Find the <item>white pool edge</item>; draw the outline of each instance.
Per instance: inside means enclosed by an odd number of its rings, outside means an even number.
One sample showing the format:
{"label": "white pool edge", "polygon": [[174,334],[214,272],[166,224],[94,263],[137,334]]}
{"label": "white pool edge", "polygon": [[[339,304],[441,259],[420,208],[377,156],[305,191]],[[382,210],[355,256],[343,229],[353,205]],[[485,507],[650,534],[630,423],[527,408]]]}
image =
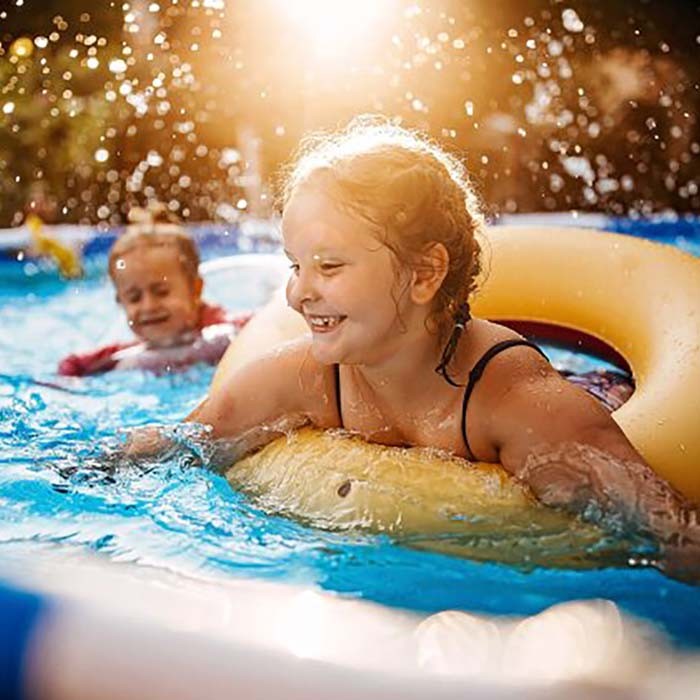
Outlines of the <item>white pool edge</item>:
{"label": "white pool edge", "polygon": [[421,616],[362,601],[340,597],[313,588],[216,576],[190,576],[154,567],[114,562],[73,547],[21,543],[2,547],[0,566],[4,580],[47,597],[53,611],[40,626],[31,648],[28,676],[29,696],[58,699],[150,697],[171,699],[197,697],[374,699],[381,698],[684,698],[692,697],[700,685],[700,656],[675,653],[644,625],[622,615],[614,604],[604,600],[561,604],[532,617],[508,619],[474,615],[453,611]]}

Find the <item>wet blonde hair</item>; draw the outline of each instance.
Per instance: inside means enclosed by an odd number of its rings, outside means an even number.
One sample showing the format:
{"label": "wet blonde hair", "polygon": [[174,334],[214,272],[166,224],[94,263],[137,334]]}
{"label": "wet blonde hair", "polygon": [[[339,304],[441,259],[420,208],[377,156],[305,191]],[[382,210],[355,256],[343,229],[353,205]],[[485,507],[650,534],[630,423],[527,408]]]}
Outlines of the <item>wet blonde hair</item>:
{"label": "wet blonde hair", "polygon": [[199,254],[195,243],[187,232],[161,203],[149,203],[148,208],[134,207],[128,213],[129,224],[124,234],[117,239],[109,252],[109,275],[114,280],[117,260],[129,252],[140,247],[152,247],[169,246],[175,248],[184,272],[191,282],[199,278]]}
{"label": "wet blonde hair", "polygon": [[[484,226],[484,215],[462,162],[425,134],[396,125],[382,118],[364,116],[354,119],[340,131],[312,135],[304,139],[292,164],[283,175],[281,206],[285,206],[297,190],[304,187],[319,187],[340,207],[364,219],[377,233],[378,239],[393,252],[398,263],[415,268],[416,262],[427,245],[438,242],[444,245],[449,255],[448,271],[436,296],[428,321],[428,330],[437,333],[441,341],[451,338],[447,345],[456,346],[459,335],[470,318],[469,298],[476,289],[480,266],[480,246],[478,240]],[[453,346],[445,362],[445,367],[455,350]]]}

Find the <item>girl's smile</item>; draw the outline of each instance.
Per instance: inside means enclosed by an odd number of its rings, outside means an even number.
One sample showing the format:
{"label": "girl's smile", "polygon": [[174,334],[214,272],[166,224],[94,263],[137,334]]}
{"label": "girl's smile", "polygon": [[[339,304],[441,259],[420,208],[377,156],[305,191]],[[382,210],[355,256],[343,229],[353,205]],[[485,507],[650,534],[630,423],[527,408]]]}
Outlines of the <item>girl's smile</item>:
{"label": "girl's smile", "polygon": [[342,315],[337,316],[306,314],[305,317],[313,333],[329,333],[335,330],[347,317]]}

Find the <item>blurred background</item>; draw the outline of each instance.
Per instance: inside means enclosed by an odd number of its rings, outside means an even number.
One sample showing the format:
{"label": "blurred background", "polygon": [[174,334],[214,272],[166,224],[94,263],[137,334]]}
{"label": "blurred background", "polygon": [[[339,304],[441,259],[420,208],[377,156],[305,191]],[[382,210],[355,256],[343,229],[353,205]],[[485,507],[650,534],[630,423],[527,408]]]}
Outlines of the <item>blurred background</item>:
{"label": "blurred background", "polygon": [[595,0],[115,0],[12,0],[0,9],[0,227],[18,226],[31,211],[51,223],[82,223],[111,227],[123,223],[128,208],[157,198],[184,221],[236,221],[241,215],[268,216],[272,211],[271,179],[306,131],[336,127],[358,113],[380,113],[426,130],[464,158],[490,214],[577,210],[636,217],[662,212],[700,212],[700,136],[697,119],[700,96],[700,3],[680,0],[611,2]]}

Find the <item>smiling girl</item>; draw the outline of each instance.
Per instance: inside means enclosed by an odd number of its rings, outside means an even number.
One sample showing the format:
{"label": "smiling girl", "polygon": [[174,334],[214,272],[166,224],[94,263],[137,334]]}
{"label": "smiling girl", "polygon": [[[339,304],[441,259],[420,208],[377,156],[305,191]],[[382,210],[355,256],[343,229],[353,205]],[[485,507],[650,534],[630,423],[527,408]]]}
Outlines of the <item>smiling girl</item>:
{"label": "smiling girl", "polygon": [[273,349],[227,374],[187,420],[209,426],[214,438],[243,441],[248,450],[300,425],[345,429],[381,444],[434,447],[471,460],[499,462],[545,503],[578,511],[594,508],[655,535],[668,550],[691,538],[695,555],[700,538],[696,511],[648,467],[600,402],[556,372],[537,347],[506,327],[471,316],[469,303],[480,268],[480,245],[484,222],[462,164],[423,135],[377,120],[359,119],[339,133],[306,141],[287,179],[283,200],[282,234],[291,269],[287,290],[287,303],[304,318],[312,334]]}

